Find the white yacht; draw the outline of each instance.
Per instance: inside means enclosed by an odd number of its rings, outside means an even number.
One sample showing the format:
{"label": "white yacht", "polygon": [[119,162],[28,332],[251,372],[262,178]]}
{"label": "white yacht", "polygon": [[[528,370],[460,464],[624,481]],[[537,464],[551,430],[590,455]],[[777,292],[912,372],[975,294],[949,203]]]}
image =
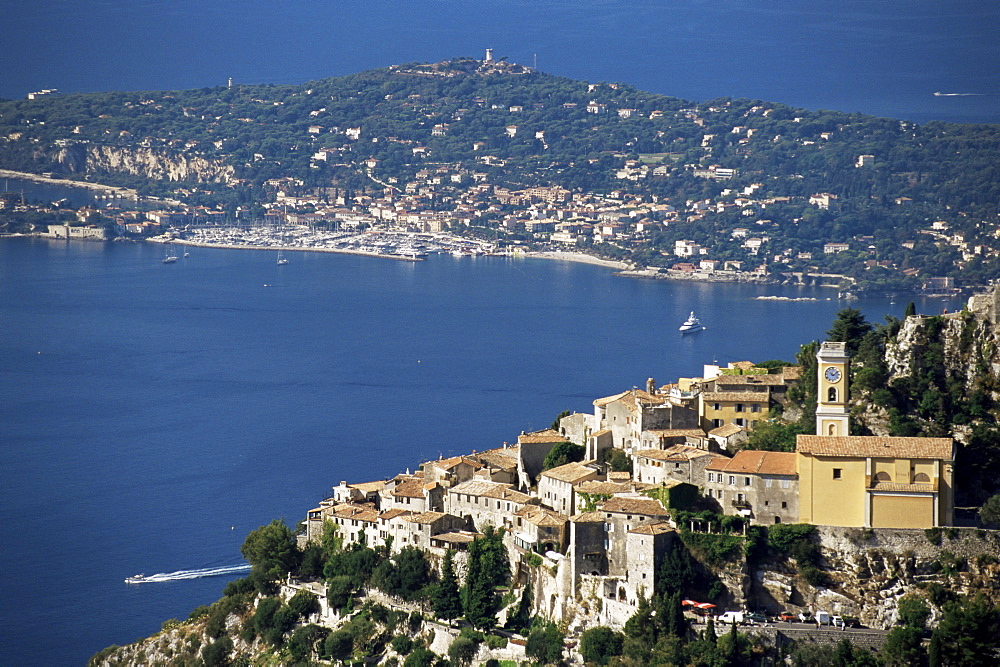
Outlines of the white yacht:
{"label": "white yacht", "polygon": [[701,324],[699,319],[696,317],[694,312],[692,311],[687,319],[679,328],[679,332],[683,334],[692,333],[703,330],[705,327]]}
{"label": "white yacht", "polygon": [[136,584],[143,583],[147,580],[144,574],[138,574],[126,578],[124,583],[131,584]]}

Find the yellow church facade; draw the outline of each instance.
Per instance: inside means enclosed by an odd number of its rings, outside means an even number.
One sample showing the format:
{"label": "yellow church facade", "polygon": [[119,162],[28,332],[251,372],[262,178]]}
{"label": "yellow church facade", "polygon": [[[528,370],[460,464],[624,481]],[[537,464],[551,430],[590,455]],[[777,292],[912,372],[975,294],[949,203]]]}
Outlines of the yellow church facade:
{"label": "yellow church facade", "polygon": [[799,478],[799,520],[804,523],[851,527],[896,528],[925,528],[952,525],[954,512],[953,475],[956,443],[950,438],[914,438],[850,435],[849,394],[850,360],[845,343],[823,342],[817,352],[817,386],[816,435],[798,435],[796,450],[796,466]]}
{"label": "yellow church facade", "polygon": [[799,478],[799,520],[803,523],[856,527],[893,528],[925,528],[952,525],[954,509],[953,476],[955,445],[950,438],[912,438],[865,436],[824,436],[800,435],[797,440],[796,461]]}

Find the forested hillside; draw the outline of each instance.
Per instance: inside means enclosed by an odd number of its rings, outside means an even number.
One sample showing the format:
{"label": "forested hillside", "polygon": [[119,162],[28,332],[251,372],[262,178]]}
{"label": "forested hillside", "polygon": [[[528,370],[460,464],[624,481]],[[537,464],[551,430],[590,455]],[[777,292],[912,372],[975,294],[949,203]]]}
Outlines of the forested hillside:
{"label": "forested hillside", "polygon": [[[248,85],[181,91],[92,93],[0,102],[0,167],[89,178],[195,203],[249,208],[274,199],[273,179],[293,178],[302,190],[336,187],[342,192],[380,192],[386,183],[408,184],[430,165],[451,165],[463,176],[447,186],[460,189],[478,183],[511,188],[556,184],[577,193],[635,195],[647,202],[668,202],[680,215],[651,234],[641,252],[628,243],[606,244],[600,251],[655,265],[678,239],[694,241],[720,260],[745,260],[757,254],[729,241],[735,229],[765,240],[766,261],[780,262],[783,270],[817,270],[850,275],[864,288],[916,286],[916,276],[954,276],[971,284],[1000,276],[996,258],[997,213],[1000,200],[1000,125],[918,124],[857,114],[796,109],[769,101],[724,98],[698,103],[646,92],[621,83],[588,83],[531,71],[515,64],[459,59],[431,65],[409,64],[298,85]],[[834,254],[823,248],[827,242],[846,242],[851,248]],[[447,195],[431,205],[446,206]]]}

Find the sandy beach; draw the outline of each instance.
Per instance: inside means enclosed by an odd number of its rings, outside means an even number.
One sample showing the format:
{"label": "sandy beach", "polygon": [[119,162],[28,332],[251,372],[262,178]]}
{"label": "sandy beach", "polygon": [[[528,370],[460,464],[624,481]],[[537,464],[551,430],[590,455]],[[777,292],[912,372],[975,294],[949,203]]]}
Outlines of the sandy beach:
{"label": "sandy beach", "polygon": [[526,252],[525,256],[530,257],[568,261],[590,264],[622,270],[630,269],[631,264],[627,262],[601,259],[587,254],[581,253],[562,251],[541,251],[539,252]]}

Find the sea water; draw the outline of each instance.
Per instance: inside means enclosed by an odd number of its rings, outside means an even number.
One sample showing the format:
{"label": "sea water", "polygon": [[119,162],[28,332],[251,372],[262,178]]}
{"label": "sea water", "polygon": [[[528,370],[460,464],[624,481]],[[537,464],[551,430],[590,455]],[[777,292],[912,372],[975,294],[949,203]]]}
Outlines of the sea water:
{"label": "sea water", "polygon": [[[106,645],[128,643],[220,596],[226,577],[179,578],[129,587],[127,576],[225,568],[242,564],[238,548],[249,531],[280,516],[293,526],[339,483],[384,479],[438,457],[499,446],[525,431],[547,427],[561,410],[590,412],[593,399],[645,384],[701,375],[703,363],[793,358],[800,344],[823,337],[839,307],[858,306],[875,323],[906,306],[879,300],[841,303],[832,289],[632,280],[600,267],[559,261],[440,255],[418,263],[322,253],[291,253],[289,265],[278,267],[273,252],[193,248],[175,264],[163,264],[159,245],[2,239],[0,243],[0,500],[5,513],[0,648],[6,664],[79,664]],[[683,337],[676,329],[693,310],[708,329]],[[928,300],[918,305],[924,313],[960,305]],[[754,300],[762,294],[817,299],[799,302]]]}
{"label": "sea water", "polygon": [[[929,120],[1000,122],[1000,4],[973,0],[934,2],[923,0],[751,0],[457,0],[336,2],[247,0],[236,5],[226,0],[144,0],[140,2],[84,2],[53,0],[43,3],[15,0],[7,4],[1,24],[0,96],[18,98],[45,87],[67,91],[168,90],[250,83],[299,83],[407,62],[432,62],[463,56],[482,58],[487,47],[500,57],[573,79],[624,82],[649,91],[701,102],[722,97],[746,97],[814,109],[856,111],[922,122]],[[959,94],[934,97],[935,92]]]}

